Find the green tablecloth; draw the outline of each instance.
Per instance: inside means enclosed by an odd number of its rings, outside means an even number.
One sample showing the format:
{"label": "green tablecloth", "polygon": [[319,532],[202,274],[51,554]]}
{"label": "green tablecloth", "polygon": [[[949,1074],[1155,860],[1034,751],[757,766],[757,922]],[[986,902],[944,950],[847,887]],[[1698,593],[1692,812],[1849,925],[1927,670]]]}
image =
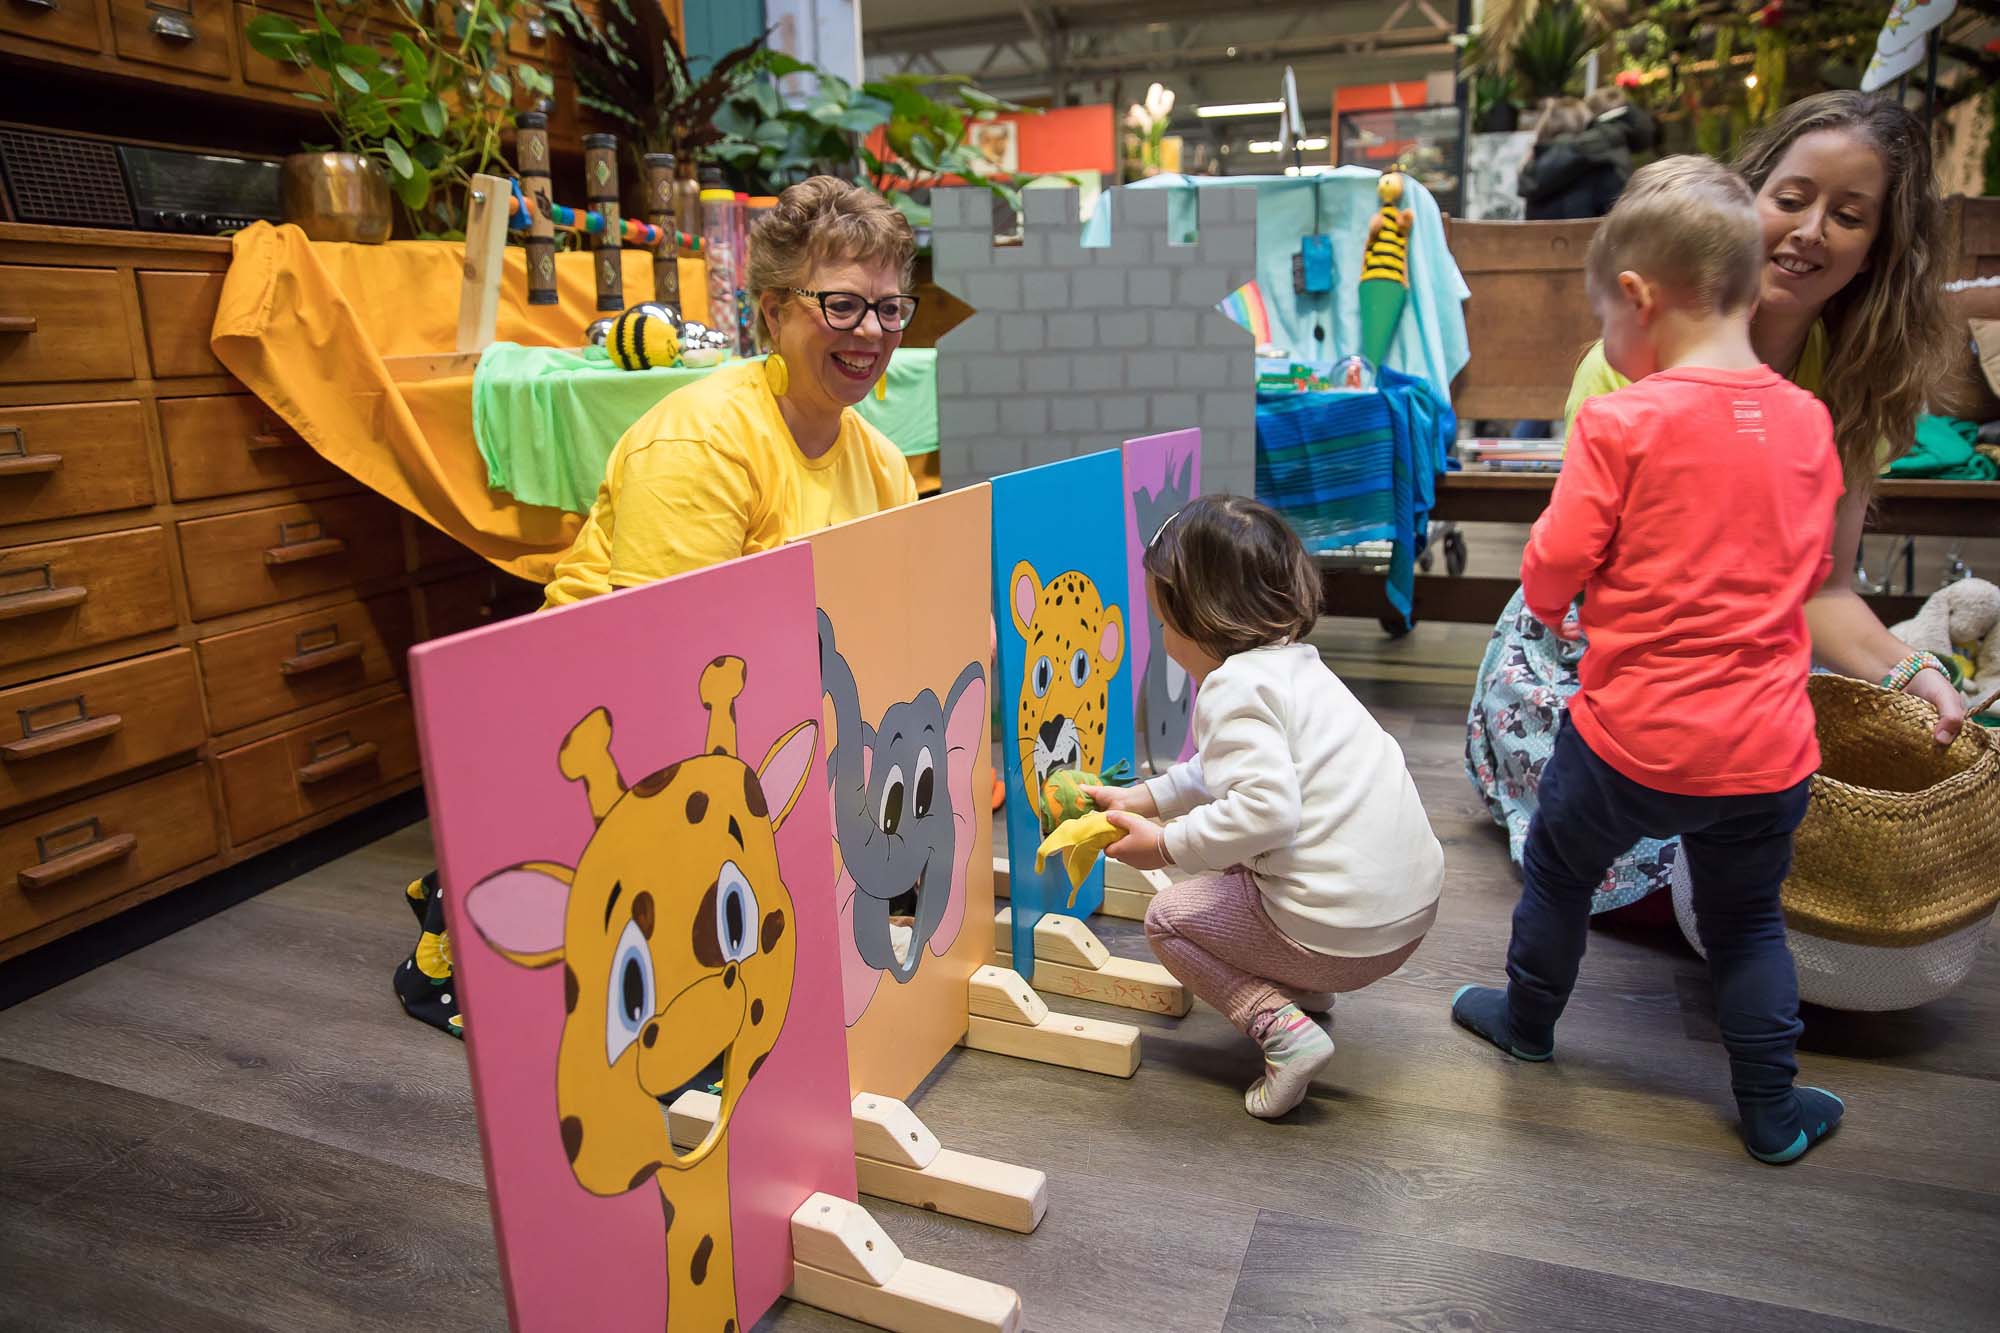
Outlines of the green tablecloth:
{"label": "green tablecloth", "polygon": [[[594,502],[607,459],[625,430],[663,397],[709,373],[706,369],[617,370],[601,348],[563,349],[500,343],[489,346],[478,362],[473,385],[473,430],[492,488],[509,493],[522,503],[583,512]],[[869,395],[857,409],[909,457],[934,452],[938,446],[936,349],[904,349],[891,355],[884,399]]]}

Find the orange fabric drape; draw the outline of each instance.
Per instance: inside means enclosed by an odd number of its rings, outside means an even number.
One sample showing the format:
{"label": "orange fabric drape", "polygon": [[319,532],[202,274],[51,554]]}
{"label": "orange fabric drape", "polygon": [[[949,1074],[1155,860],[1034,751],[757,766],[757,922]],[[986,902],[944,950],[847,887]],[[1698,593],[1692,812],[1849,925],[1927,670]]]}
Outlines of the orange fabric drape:
{"label": "orange fabric drape", "polygon": [[[298,228],[259,223],[238,234],[212,334],[216,357],[321,454],[363,483],[514,574],[542,582],[579,527],[581,516],[521,503],[487,487],[486,469],[473,436],[471,375],[397,384],[388,374],[383,357],[451,352],[455,343],[464,246],[454,242],[398,242],[377,246],[310,242]],[[590,254],[577,252],[557,256],[558,305],[533,307],[526,303],[524,249],[506,249],[496,337],[528,345],[575,346],[597,313]],[[630,248],[623,253],[626,302],[652,299],[652,257]],[[681,274],[684,300],[697,309],[707,308],[704,266],[684,259]]]}

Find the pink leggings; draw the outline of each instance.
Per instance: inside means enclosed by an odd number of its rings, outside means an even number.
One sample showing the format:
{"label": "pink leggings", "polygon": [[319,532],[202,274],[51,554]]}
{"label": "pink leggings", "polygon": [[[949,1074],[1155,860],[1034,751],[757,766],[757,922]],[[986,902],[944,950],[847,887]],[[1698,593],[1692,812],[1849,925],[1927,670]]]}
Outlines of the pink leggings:
{"label": "pink leggings", "polygon": [[1387,954],[1373,957],[1337,957],[1314,952],[1289,939],[1270,919],[1249,873],[1241,869],[1179,883],[1159,893],[1146,912],[1145,930],[1157,957],[1172,975],[1253,1039],[1266,1016],[1303,996],[1356,991],[1393,973],[1414,953],[1422,937]]}

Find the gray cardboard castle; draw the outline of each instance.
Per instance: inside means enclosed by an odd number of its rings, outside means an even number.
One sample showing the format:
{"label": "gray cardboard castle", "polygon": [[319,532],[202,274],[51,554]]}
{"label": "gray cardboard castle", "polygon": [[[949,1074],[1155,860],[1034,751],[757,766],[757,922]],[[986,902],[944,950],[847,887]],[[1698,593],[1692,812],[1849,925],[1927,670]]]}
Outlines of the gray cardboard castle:
{"label": "gray cardboard castle", "polygon": [[1254,357],[1250,334],[1214,309],[1216,303],[1255,274],[1256,191],[1247,187],[1198,190],[1198,240],[1176,245],[1168,227],[1168,190],[1116,190],[1109,246],[1082,247],[1076,190],[1036,189],[1024,193],[1024,232],[1018,245],[993,244],[992,195],[975,187],[937,190],[933,197],[934,280],[977,310],[940,340],[937,360],[940,466],[947,488],[1108,448],[1135,436],[1196,426],[1203,431],[1203,490],[1254,494]]}

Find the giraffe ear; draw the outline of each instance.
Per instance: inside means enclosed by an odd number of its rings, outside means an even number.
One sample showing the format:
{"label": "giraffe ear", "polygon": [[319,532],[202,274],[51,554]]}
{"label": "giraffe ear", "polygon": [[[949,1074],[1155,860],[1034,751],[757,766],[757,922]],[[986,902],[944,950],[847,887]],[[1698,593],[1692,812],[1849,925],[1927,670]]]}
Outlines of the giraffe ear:
{"label": "giraffe ear", "polygon": [[765,795],[773,831],[780,828],[795,806],[809,776],[818,735],[818,723],[807,720],[795,727],[776,742],[758,770],[758,781]]}
{"label": "giraffe ear", "polygon": [[533,863],[504,869],[475,884],[465,897],[465,909],[480,936],[497,952],[520,967],[538,969],[562,960],[564,953],[564,922],[573,873],[566,867],[549,863]]}

